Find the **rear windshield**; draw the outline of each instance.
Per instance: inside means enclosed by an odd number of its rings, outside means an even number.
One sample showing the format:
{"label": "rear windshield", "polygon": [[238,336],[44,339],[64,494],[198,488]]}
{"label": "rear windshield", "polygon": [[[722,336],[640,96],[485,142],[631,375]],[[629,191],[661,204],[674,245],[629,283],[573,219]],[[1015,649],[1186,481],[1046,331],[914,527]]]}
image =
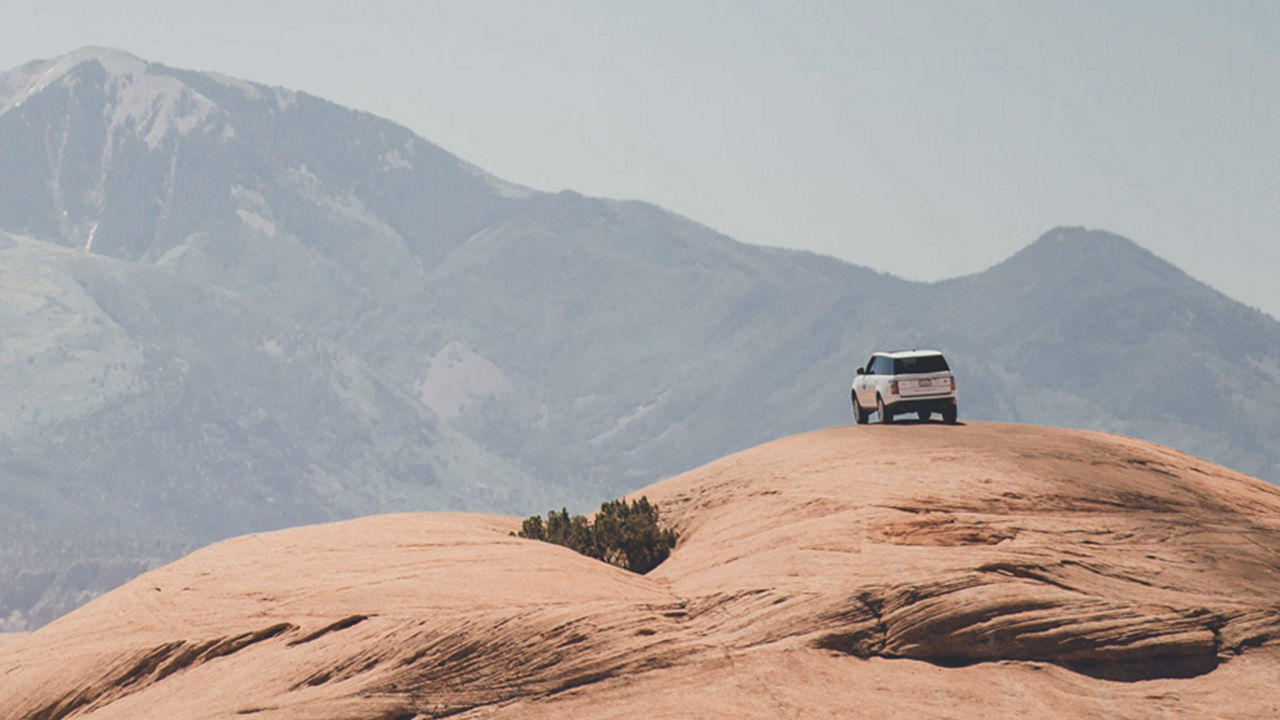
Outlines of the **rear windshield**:
{"label": "rear windshield", "polygon": [[894,374],[930,373],[935,372],[949,371],[949,368],[942,354],[916,357],[894,358]]}

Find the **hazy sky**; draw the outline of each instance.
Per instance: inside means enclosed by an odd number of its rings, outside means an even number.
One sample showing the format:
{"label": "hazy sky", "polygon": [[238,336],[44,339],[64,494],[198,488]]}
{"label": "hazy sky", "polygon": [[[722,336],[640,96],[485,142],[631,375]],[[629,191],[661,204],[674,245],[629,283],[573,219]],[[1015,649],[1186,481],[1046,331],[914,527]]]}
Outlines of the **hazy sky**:
{"label": "hazy sky", "polygon": [[1085,225],[1124,234],[1247,304],[1280,313],[1280,2],[1010,2],[486,1],[283,1],[5,0],[0,9],[0,66],[7,68],[91,44],[112,46],[173,66],[220,72],[312,93],[395,120],[498,176],[538,188],[653,201],[746,242],[812,249],[913,279],[930,280],[978,271],[1004,258],[1055,225]]}

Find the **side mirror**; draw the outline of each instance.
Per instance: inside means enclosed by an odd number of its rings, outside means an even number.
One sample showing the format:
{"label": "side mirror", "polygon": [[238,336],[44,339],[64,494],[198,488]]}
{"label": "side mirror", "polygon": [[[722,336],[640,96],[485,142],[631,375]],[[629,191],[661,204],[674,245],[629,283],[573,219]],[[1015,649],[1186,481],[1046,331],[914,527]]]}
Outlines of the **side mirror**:
{"label": "side mirror", "polygon": [[862,367],[858,367],[856,371],[857,376],[858,375],[864,375],[866,370]]}

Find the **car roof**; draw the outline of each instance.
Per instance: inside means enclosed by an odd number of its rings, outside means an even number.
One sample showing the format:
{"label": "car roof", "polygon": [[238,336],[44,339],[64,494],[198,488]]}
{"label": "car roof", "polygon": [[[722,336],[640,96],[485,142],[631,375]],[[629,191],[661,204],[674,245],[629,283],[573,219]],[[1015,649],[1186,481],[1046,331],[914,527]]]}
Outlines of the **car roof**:
{"label": "car roof", "polygon": [[877,355],[884,356],[896,359],[901,358],[921,357],[926,356],[942,355],[941,351],[930,349],[914,349],[912,350],[886,351],[875,352],[873,355]]}

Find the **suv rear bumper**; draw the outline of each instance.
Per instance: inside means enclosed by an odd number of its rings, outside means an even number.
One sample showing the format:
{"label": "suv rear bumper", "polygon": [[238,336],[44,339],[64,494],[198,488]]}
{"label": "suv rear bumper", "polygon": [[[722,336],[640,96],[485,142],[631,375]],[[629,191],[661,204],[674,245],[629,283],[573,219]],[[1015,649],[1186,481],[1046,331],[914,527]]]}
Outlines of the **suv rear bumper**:
{"label": "suv rear bumper", "polygon": [[938,397],[926,398],[900,399],[886,406],[886,410],[895,414],[902,414],[920,411],[940,412],[957,407],[957,398],[952,395]]}

